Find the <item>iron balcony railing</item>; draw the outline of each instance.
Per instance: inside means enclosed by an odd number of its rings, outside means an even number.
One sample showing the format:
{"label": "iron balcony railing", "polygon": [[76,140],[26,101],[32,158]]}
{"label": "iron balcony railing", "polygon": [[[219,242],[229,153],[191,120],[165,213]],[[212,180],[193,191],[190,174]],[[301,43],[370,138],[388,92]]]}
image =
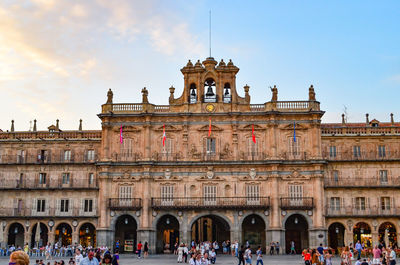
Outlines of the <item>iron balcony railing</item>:
{"label": "iron balcony railing", "polygon": [[65,156],[62,154],[49,154],[45,155],[23,155],[25,156],[19,155],[0,155],[0,164],[69,164],[86,163],[91,164],[89,163],[94,163],[98,160],[96,155],[84,155],[72,154],[69,156]]}
{"label": "iron balcony railing", "polygon": [[314,199],[311,197],[284,197],[280,198],[280,206],[282,210],[312,210],[314,207]]}
{"label": "iron balcony railing", "polygon": [[142,199],[140,198],[109,198],[108,203],[108,208],[112,210],[140,210],[142,207]]}
{"label": "iron balcony railing", "polygon": [[356,152],[356,153],[352,150],[348,150],[350,151],[338,152],[334,152],[324,151],[323,154],[324,159],[331,161],[372,161],[393,160],[400,160],[400,151],[370,151]]}
{"label": "iron balcony railing", "polygon": [[400,177],[362,177],[356,178],[352,177],[346,178],[339,177],[341,178],[328,177],[330,178],[325,178],[324,183],[325,187],[330,188],[340,188],[347,187],[345,188],[363,187],[367,188],[374,187],[380,187],[384,188],[386,187],[390,188],[394,186],[400,186]]}
{"label": "iron balcony railing", "polygon": [[268,209],[270,206],[270,197],[260,197],[256,196],[254,197],[184,197],[152,198],[151,205],[153,209],[179,209],[183,210],[198,209]]}
{"label": "iron balcony railing", "polygon": [[374,216],[386,216],[384,217],[393,216],[400,216],[400,207],[390,207],[389,206],[383,207],[379,207],[375,206],[371,207],[365,206],[354,206],[332,205],[328,205],[326,208],[326,216],[330,217],[351,216],[365,217]]}
{"label": "iron balcony railing", "polygon": [[93,217],[97,216],[97,209],[93,207],[90,210],[79,207],[69,207],[64,209],[56,208],[52,208],[46,207],[43,209],[39,209],[39,210],[35,207],[5,207],[0,209],[0,216],[3,217],[62,217]]}
{"label": "iron balcony railing", "polygon": [[70,177],[69,179],[65,178],[53,178],[47,175],[45,180],[38,177],[36,178],[29,178],[17,179],[18,177],[14,179],[4,178],[5,177],[0,178],[0,190],[3,189],[98,189],[98,182],[97,178],[92,179],[86,178],[78,178]]}

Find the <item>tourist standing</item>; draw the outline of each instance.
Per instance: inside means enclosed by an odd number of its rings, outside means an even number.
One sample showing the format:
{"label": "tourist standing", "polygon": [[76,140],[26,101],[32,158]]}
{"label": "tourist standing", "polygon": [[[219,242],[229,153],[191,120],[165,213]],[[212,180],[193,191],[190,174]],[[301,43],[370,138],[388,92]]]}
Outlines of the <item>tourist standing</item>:
{"label": "tourist standing", "polygon": [[280,253],[279,254],[280,250],[280,246],[279,242],[276,242],[275,247],[276,250],[276,254],[279,255]]}
{"label": "tourist standing", "polygon": [[396,263],[396,253],[393,247],[390,249],[390,265],[395,265]]}
{"label": "tourist standing", "polygon": [[215,264],[216,260],[216,254],[217,256],[215,249],[213,248],[209,254],[211,264]]}
{"label": "tourist standing", "polygon": [[137,255],[139,256],[137,256],[140,260],[141,256],[141,253],[143,245],[142,244],[140,240],[137,246]]}
{"label": "tourist standing", "polygon": [[80,264],[83,259],[83,257],[79,249],[76,249],[75,260],[76,265],[80,265]]}
{"label": "tourist standing", "polygon": [[104,256],[101,264],[104,265],[112,265],[112,259],[110,254],[105,254]]}
{"label": "tourist standing", "polygon": [[256,257],[257,255],[256,261],[256,265],[260,264],[263,265],[262,254],[261,246],[259,246],[257,251],[256,252]]}
{"label": "tourist standing", "polygon": [[305,250],[303,253],[303,257],[305,264],[306,265],[311,265],[311,254],[309,250],[310,249]]}
{"label": "tourist standing", "polygon": [[81,265],[99,265],[99,261],[94,257],[94,253],[91,249],[90,251],[89,249],[88,256],[82,260]]}
{"label": "tourist standing", "polygon": [[182,244],[178,247],[177,251],[178,257],[177,256],[177,261],[178,263],[182,263],[183,261],[183,251],[184,249]]}
{"label": "tourist standing", "polygon": [[380,263],[380,260],[382,252],[381,251],[376,244],[372,252],[373,253],[373,257],[372,264],[377,265],[381,264]]}
{"label": "tourist standing", "polygon": [[275,243],[273,242],[271,242],[270,247],[270,255],[273,255],[274,253]]}
{"label": "tourist standing", "polygon": [[325,257],[326,265],[332,265],[332,258],[333,254],[331,249],[328,249],[327,254],[326,252]]}
{"label": "tourist standing", "polygon": [[355,246],[355,248],[357,252],[357,260],[360,260],[361,258],[362,246],[359,240],[358,240]]}
{"label": "tourist standing", "polygon": [[112,265],[119,265],[119,250],[116,250],[112,258]]}
{"label": "tourist standing", "polygon": [[9,264],[18,265],[29,265],[29,258],[28,254],[23,251],[16,251],[10,254]]}

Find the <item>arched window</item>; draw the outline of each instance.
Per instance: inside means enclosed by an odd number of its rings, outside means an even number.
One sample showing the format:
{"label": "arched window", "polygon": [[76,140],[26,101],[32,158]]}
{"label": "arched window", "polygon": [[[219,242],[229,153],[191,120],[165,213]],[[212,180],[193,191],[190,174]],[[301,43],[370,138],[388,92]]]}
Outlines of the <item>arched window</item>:
{"label": "arched window", "polygon": [[231,101],[232,96],[231,93],[231,88],[229,83],[225,83],[224,87],[223,102],[226,103],[230,103]]}
{"label": "arched window", "polygon": [[190,91],[189,100],[190,104],[196,103],[197,101],[197,95],[196,84],[192,83],[190,86]]}
{"label": "arched window", "polygon": [[204,84],[204,91],[206,91],[204,98],[204,102],[215,102],[217,101],[216,96],[216,92],[215,94],[216,89],[216,85],[215,81],[211,78],[207,78]]}

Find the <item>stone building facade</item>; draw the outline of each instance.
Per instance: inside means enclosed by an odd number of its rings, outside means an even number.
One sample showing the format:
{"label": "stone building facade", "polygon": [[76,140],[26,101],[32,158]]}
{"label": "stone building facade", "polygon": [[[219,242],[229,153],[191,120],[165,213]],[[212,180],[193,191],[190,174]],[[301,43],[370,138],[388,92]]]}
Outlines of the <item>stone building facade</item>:
{"label": "stone building facade", "polygon": [[239,96],[235,79],[239,69],[232,63],[208,58],[202,62],[189,62],[181,70],[184,77],[184,89],[181,97],[175,98],[175,89],[170,87],[169,105],[155,105],[148,102],[148,89],[142,89],[142,103],[113,103],[113,92],[109,90],[106,101],[98,115],[102,122],[102,131],[83,131],[81,123],[77,131],[61,131],[58,122],[44,131],[15,132],[13,126],[9,132],[0,133],[0,198],[4,202],[0,207],[0,241],[2,245],[27,243],[32,246],[48,243],[60,242],[67,244],[78,242],[84,245],[111,245],[119,239],[123,251],[133,251],[137,241],[149,242],[151,252],[168,253],[175,242],[237,240],[241,242],[249,241],[253,246],[268,246],[271,241],[280,242],[283,252],[288,251],[290,242],[294,240],[297,250],[322,243],[337,247],[359,239],[371,243],[382,241],[397,242],[400,225],[400,203],[395,195],[400,187],[400,125],[394,122],[382,123],[376,120],[353,124],[345,123],[321,124],[323,113],[312,85],[309,89],[307,101],[282,101],[278,99],[278,89],[273,86],[271,100],[263,104],[250,104],[250,86],[244,86],[244,97]]}

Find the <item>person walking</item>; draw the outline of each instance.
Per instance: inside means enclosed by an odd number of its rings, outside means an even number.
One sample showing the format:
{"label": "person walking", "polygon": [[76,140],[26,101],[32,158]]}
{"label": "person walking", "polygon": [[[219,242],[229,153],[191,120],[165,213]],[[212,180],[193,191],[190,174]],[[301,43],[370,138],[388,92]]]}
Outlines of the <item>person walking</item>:
{"label": "person walking", "polygon": [[355,246],[355,248],[357,252],[357,260],[360,260],[361,258],[362,246],[360,242],[360,240],[358,240]]}
{"label": "person walking", "polygon": [[140,259],[141,257],[141,253],[143,245],[142,244],[140,240],[137,246],[137,258]]}
{"label": "person walking", "polygon": [[183,261],[183,255],[184,249],[183,244],[180,244],[180,245],[177,250],[178,258],[177,256],[177,261],[178,263],[182,263]]}
{"label": "person walking", "polygon": [[143,258],[144,258],[148,257],[148,253],[149,249],[148,246],[148,242],[146,241],[144,245],[143,254]]}
{"label": "person walking", "polygon": [[245,265],[244,254],[244,248],[242,244],[241,247],[239,251],[238,250],[238,254],[237,257],[239,261],[238,265],[242,265],[241,264]]}
{"label": "person walking", "polygon": [[341,255],[341,261],[342,263],[340,264],[347,265],[351,265],[351,254],[348,246],[347,245]]}
{"label": "person walking", "polygon": [[245,261],[246,265],[251,265],[252,263],[252,254],[250,246],[250,244],[245,251],[244,256]]}
{"label": "person walking", "polygon": [[256,260],[256,265],[260,264],[263,265],[262,254],[261,246],[259,246],[257,251],[256,252],[256,257],[257,255]]}

